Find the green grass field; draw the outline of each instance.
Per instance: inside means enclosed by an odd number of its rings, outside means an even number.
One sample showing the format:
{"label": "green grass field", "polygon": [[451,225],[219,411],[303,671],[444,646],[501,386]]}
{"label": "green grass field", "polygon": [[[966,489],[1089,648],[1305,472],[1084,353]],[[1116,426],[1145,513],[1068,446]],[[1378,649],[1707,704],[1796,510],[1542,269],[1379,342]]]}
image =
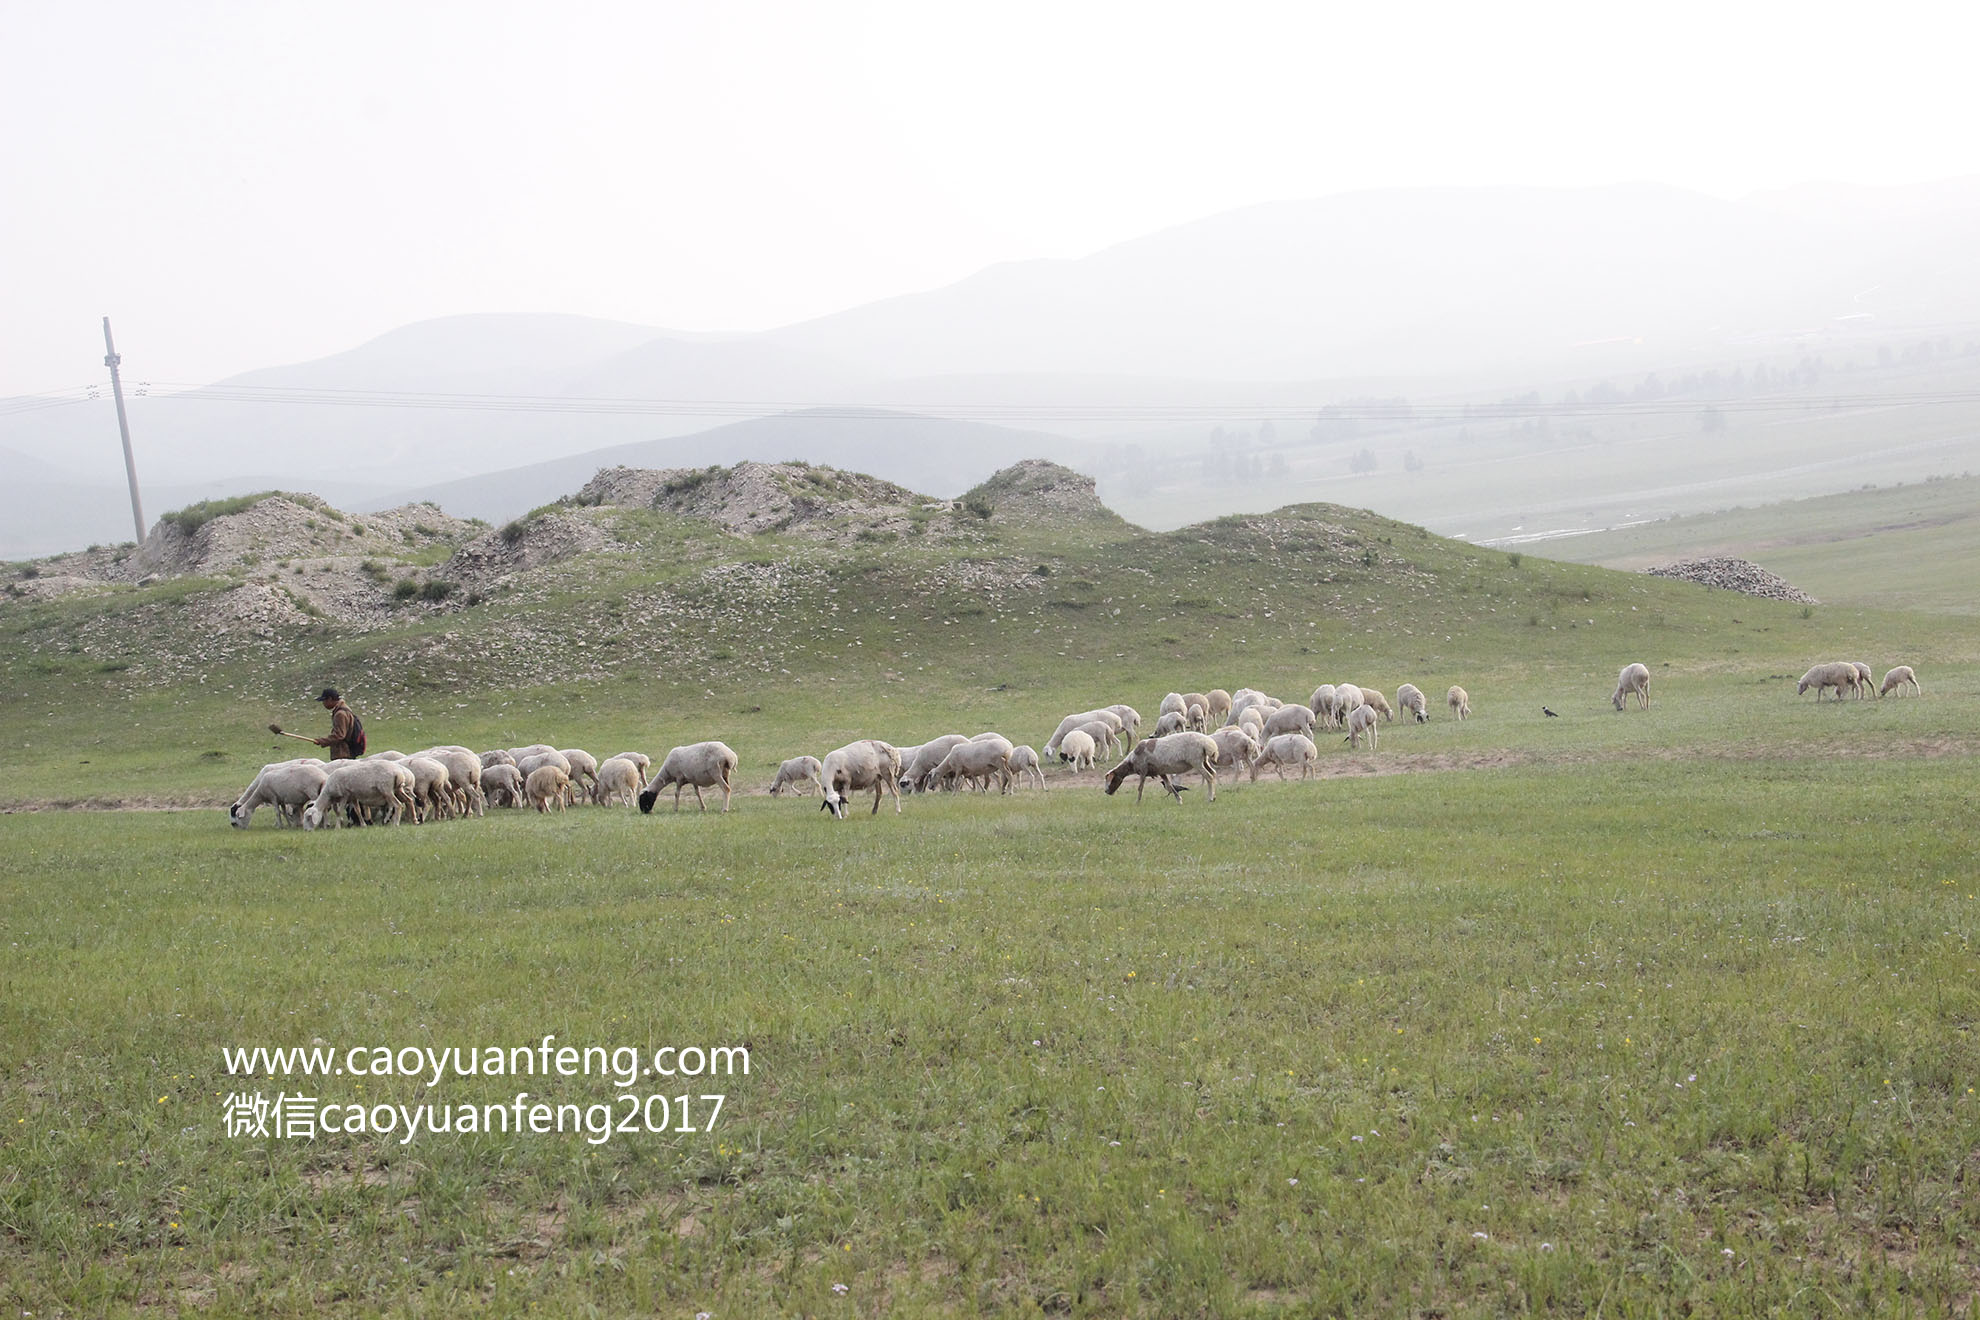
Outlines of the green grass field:
{"label": "green grass field", "polygon": [[[1266,523],[1065,539],[1011,528],[965,553],[864,547],[790,568],[766,594],[695,595],[694,577],[723,547],[656,525],[665,555],[593,564],[587,579],[358,636],[322,631],[228,648],[190,627],[205,589],[172,584],[0,612],[0,1292],[14,1311],[49,1314],[978,1315],[1969,1315],[1980,1287],[1969,1170],[1980,1138],[1974,788],[1980,757],[1980,626],[1969,613],[1778,603],[1445,542],[1370,516],[1328,509]],[[1222,682],[1301,697],[1319,681],[1416,682],[1432,695],[1431,724],[1386,726],[1376,754],[1322,743],[1323,778],[1136,802],[1057,775],[1047,795],[919,797],[835,824],[811,800],[740,796],[732,814],[587,810],[359,831],[228,830],[218,808],[275,756],[268,719],[312,725],[304,693],[333,679],[356,691],[376,747],[550,741],[608,752],[723,736],[758,786],[781,757],[875,735],[901,742],[992,726],[1039,746],[1065,709]],[[567,1046],[746,1045],[750,1075],[623,1088],[602,1077],[228,1077],[221,1047],[534,1047],[547,1034]],[[714,1129],[683,1133],[228,1136],[226,1097],[303,1090],[325,1105],[616,1104],[618,1094],[725,1095]],[[1830,657],[1918,666],[1924,698],[1818,704],[1793,694],[1800,670]],[[544,660],[531,636],[604,638],[616,626],[625,662]],[[1639,658],[1654,672],[1649,711],[1609,708],[1616,668]],[[1449,682],[1469,688],[1476,716],[1458,725],[1440,701]],[[202,805],[195,811],[47,810],[117,803]],[[805,558],[763,541],[762,565]]]}
{"label": "green grass field", "polygon": [[1636,571],[1685,557],[1728,555],[1754,560],[1826,603],[1971,614],[1980,606],[1980,478],[1951,478],[1701,515],[1541,543],[1532,549],[1554,557]]}

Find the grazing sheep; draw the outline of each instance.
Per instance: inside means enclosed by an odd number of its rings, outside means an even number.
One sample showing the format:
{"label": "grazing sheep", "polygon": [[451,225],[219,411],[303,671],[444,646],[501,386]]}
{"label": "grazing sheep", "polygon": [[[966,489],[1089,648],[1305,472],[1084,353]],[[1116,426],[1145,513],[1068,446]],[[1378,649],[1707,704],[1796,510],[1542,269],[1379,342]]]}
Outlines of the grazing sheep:
{"label": "grazing sheep", "polygon": [[1344,726],[1348,731],[1348,737],[1343,740],[1358,748],[1360,735],[1366,733],[1371,753],[1378,748],[1379,717],[1373,708],[1364,704],[1349,711],[1344,720]]}
{"label": "grazing sheep", "polygon": [[431,757],[416,756],[401,763],[414,774],[415,823],[454,814],[456,804],[450,785],[449,769],[444,763]]}
{"label": "grazing sheep", "polygon": [[1871,669],[1864,661],[1851,662],[1858,676],[1856,691],[1857,699],[1880,697],[1881,693],[1874,692],[1875,680]]}
{"label": "grazing sheep", "polygon": [[[1100,708],[1066,716],[1060,723],[1046,746],[1046,752],[1054,752],[1066,733],[1094,721],[1106,722],[1117,734],[1126,727],[1126,717],[1114,708]],[[1137,727],[1141,717],[1130,708],[1126,708],[1129,714],[1133,714]]]}
{"label": "grazing sheep", "polygon": [[544,761],[530,771],[525,782],[526,799],[541,813],[548,813],[553,801],[559,813],[564,811],[570,790],[569,777],[565,771],[552,762]]}
{"label": "grazing sheep", "polygon": [[1626,710],[1627,698],[1632,694],[1638,697],[1642,709],[1646,709],[1650,703],[1649,685],[1650,674],[1646,666],[1640,663],[1631,663],[1623,668],[1620,672],[1617,686],[1612,696],[1612,704],[1618,712]]}
{"label": "grazing sheep", "polygon": [[1462,686],[1452,685],[1447,692],[1447,704],[1456,719],[1462,721],[1468,719],[1470,712],[1469,694]]}
{"label": "grazing sheep", "polygon": [[548,744],[540,743],[528,746],[508,749],[520,768],[522,762],[533,756],[539,755],[558,750]]}
{"label": "grazing sheep", "polygon": [[1068,732],[1056,752],[1063,763],[1068,764],[1074,771],[1093,768],[1096,757],[1096,744],[1094,739],[1081,729]]}
{"label": "grazing sheep", "polygon": [[478,816],[485,814],[485,798],[482,783],[482,768],[475,754],[454,748],[445,748],[432,754],[432,759],[440,761],[449,770],[449,787],[458,808],[463,814],[472,813]]}
{"label": "grazing sheep", "polygon": [[1383,693],[1376,688],[1362,687],[1358,689],[1361,693],[1364,704],[1372,708],[1384,719],[1392,721],[1394,712]]}
{"label": "grazing sheep", "polygon": [[1308,706],[1314,713],[1317,722],[1323,726],[1330,729],[1338,727],[1338,712],[1336,708],[1336,686],[1332,684],[1322,684],[1316,688],[1309,698]]}
{"label": "grazing sheep", "polygon": [[1258,690],[1246,687],[1238,690],[1233,696],[1231,709],[1225,717],[1226,727],[1237,724],[1244,711],[1262,705],[1269,707],[1271,700],[1266,694]]}
{"label": "grazing sheep", "polygon": [[394,750],[383,750],[369,753],[360,760],[377,760],[401,762],[409,759],[407,754]]}
{"label": "grazing sheep", "polygon": [[526,785],[536,769],[548,764],[561,771],[565,776],[567,805],[575,805],[575,792],[570,783],[574,768],[558,749],[551,748],[530,753],[528,749],[522,749],[527,755],[519,754],[517,767],[524,779]]}
{"label": "grazing sheep", "polygon": [[1231,694],[1220,688],[1214,689],[1205,694],[1207,718],[1210,723],[1220,727],[1224,724],[1232,709],[1233,701]]}
{"label": "grazing sheep", "polygon": [[1245,709],[1238,717],[1234,727],[1249,732],[1254,739],[1262,744],[1264,735],[1264,726],[1270,712],[1261,707],[1253,706]]}
{"label": "grazing sheep", "polygon": [[325,762],[318,758],[298,758],[265,765],[250,784],[229,808],[230,823],[234,828],[247,829],[256,810],[265,804],[274,808],[278,826],[287,828],[299,824],[302,811],[321,792],[327,772]]}
{"label": "grazing sheep", "polygon": [[1270,738],[1250,764],[1250,779],[1255,782],[1262,767],[1269,765],[1274,767],[1280,779],[1284,780],[1286,768],[1298,766],[1302,780],[1309,778],[1318,759],[1318,749],[1310,737],[1299,733],[1287,733]]}
{"label": "grazing sheep", "polygon": [[1311,737],[1316,723],[1313,710],[1303,705],[1294,704],[1280,707],[1268,717],[1264,726],[1264,740],[1267,746],[1272,738],[1287,733],[1301,733]]}
{"label": "grazing sheep", "polygon": [[1261,743],[1245,726],[1231,727],[1227,726],[1210,735],[1218,748],[1218,764],[1220,768],[1231,765],[1241,771],[1249,769],[1260,750]]}
{"label": "grazing sheep", "polygon": [[1183,693],[1171,692],[1164,696],[1158,708],[1158,717],[1172,712],[1179,715],[1186,715],[1187,701]]}
{"label": "grazing sheep", "polygon": [[822,763],[816,757],[804,755],[785,760],[780,765],[769,791],[770,795],[777,795],[786,788],[809,795],[813,786],[821,784]]}
{"label": "grazing sheep", "polygon": [[953,747],[967,741],[963,735],[948,733],[901,753],[903,767],[900,786],[910,792],[927,791],[932,774]]}
{"label": "grazing sheep", "polygon": [[1171,710],[1163,713],[1158,719],[1153,732],[1154,737],[1161,738],[1185,730],[1188,721],[1185,712]]}
{"label": "grazing sheep", "polygon": [[512,753],[506,749],[493,749],[480,753],[479,758],[484,769],[497,765],[504,765],[513,766],[517,764],[516,759]]}
{"label": "grazing sheep", "polygon": [[1404,683],[1398,690],[1396,704],[1398,709],[1410,711],[1418,723],[1428,723],[1426,696],[1414,684]]}
{"label": "grazing sheep", "polygon": [[483,769],[481,783],[487,806],[521,808],[525,802],[524,782],[518,770],[513,764],[497,763]]}
{"label": "grazing sheep", "polygon": [[1185,722],[1187,727],[1196,731],[1206,731],[1208,723],[1208,715],[1206,703],[1192,701],[1188,705],[1185,712]]}
{"label": "grazing sheep", "polygon": [[581,749],[559,749],[571,768],[572,783],[595,786],[598,761],[589,753]]}
{"label": "grazing sheep", "polygon": [[1047,791],[1038,754],[1035,749],[1027,745],[1018,745],[1013,748],[1009,760],[1009,766],[1016,778],[1018,786],[1022,787],[1024,779],[1024,772],[1028,771],[1035,777],[1041,792]]}
{"label": "grazing sheep", "polygon": [[901,755],[897,748],[881,740],[861,740],[834,750],[823,761],[821,774],[824,790],[822,808],[841,821],[847,817],[847,794],[871,788],[874,795],[872,814],[877,815],[883,793],[893,793],[897,815],[902,812],[898,781],[902,778]]}
{"label": "grazing sheep", "polygon": [[1907,687],[1913,692],[1922,695],[1922,689],[1915,677],[1912,666],[1900,665],[1889,670],[1886,674],[1879,692],[1879,696],[1890,694],[1895,688],[1901,691]]}
{"label": "grazing sheep", "polygon": [[591,792],[594,803],[601,806],[615,805],[634,806],[641,787],[639,766],[631,760],[613,757],[599,764]]}
{"label": "grazing sheep", "polygon": [[1121,721],[1121,737],[1124,741],[1131,741],[1141,726],[1143,719],[1139,712],[1131,706],[1124,704],[1116,704],[1103,709],[1113,714]]}
{"label": "grazing sheep", "polygon": [[327,769],[324,785],[313,802],[304,808],[302,819],[304,829],[313,830],[326,825],[335,829],[342,810],[377,807],[385,813],[385,824],[397,824],[402,815],[413,815],[415,808],[413,773],[399,761],[338,761]]}
{"label": "grazing sheep", "polygon": [[1126,748],[1124,732],[1112,728],[1103,721],[1090,721],[1079,727],[1078,731],[1086,733],[1093,741],[1100,754],[1104,754],[1115,747]]}
{"label": "grazing sheep", "polygon": [[1362,689],[1352,684],[1338,684],[1335,690],[1335,713],[1337,721],[1344,722],[1351,711],[1363,705],[1365,700],[1365,695]]}
{"label": "grazing sheep", "polygon": [[639,752],[621,752],[608,759],[618,759],[632,762],[638,768],[641,787],[644,787],[652,763],[648,756]]}
{"label": "grazing sheep", "polygon": [[1822,699],[1824,691],[1831,687],[1836,689],[1838,702],[1842,700],[1845,687],[1854,693],[1860,682],[1860,677],[1854,664],[1850,662],[1826,662],[1814,666],[1803,675],[1798,684],[1797,695],[1802,695],[1813,686],[1817,692],[1818,702]]}
{"label": "grazing sheep", "polygon": [[1190,718],[1190,711],[1192,707],[1204,707],[1206,721],[1207,717],[1208,700],[1207,695],[1202,693],[1183,693],[1185,721]]}
{"label": "grazing sheep", "polygon": [[963,780],[980,785],[987,791],[989,780],[994,777],[998,778],[1000,794],[1010,792],[1012,776],[1009,767],[1009,759],[1014,745],[1000,736],[995,735],[987,739],[974,739],[954,746],[933,773],[932,782],[940,785],[953,786]]}
{"label": "grazing sheep", "polygon": [[671,749],[639,795],[638,804],[642,813],[650,813],[659,793],[669,786],[675,787],[674,811],[679,812],[682,788],[692,788],[701,811],[705,813],[706,807],[700,789],[719,787],[723,793],[723,813],[729,812],[734,775],[739,763],[738,755],[723,742],[712,740]]}
{"label": "grazing sheep", "polygon": [[1137,744],[1130,753],[1106,774],[1106,791],[1108,795],[1114,794],[1130,773],[1138,776],[1137,803],[1141,801],[1147,777],[1158,777],[1179,803],[1182,788],[1172,783],[1171,776],[1193,772],[1200,774],[1206,787],[1209,800],[1214,801],[1217,778],[1218,749],[1215,741],[1205,733],[1182,732],[1162,737],[1151,737]]}

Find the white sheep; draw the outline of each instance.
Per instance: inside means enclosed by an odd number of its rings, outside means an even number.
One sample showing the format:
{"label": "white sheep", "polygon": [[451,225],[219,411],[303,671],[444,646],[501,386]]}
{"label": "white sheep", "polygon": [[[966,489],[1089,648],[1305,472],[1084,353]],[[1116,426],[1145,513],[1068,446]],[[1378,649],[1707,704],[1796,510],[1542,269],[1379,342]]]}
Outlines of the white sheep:
{"label": "white sheep", "polygon": [[821,775],[824,788],[822,808],[838,819],[845,820],[848,794],[870,788],[874,794],[872,814],[877,814],[883,793],[893,793],[897,814],[902,813],[899,782],[902,776],[901,755],[898,749],[881,740],[861,740],[831,751],[823,761]]}
{"label": "white sheep", "polygon": [[1317,747],[1310,737],[1299,733],[1285,733],[1270,738],[1252,761],[1250,768],[1250,779],[1255,782],[1262,767],[1269,765],[1274,767],[1280,779],[1284,780],[1286,768],[1298,766],[1302,780],[1309,778],[1318,759]]}
{"label": "white sheep", "polygon": [[953,747],[967,741],[965,736],[958,734],[946,734],[901,752],[902,766],[901,787],[911,792],[927,791],[932,774]]}
{"label": "white sheep", "polygon": [[1085,733],[1092,738],[1099,754],[1105,754],[1116,747],[1124,749],[1126,745],[1124,732],[1111,727],[1103,721],[1094,720],[1081,725],[1077,731]]}
{"label": "white sheep", "polygon": [[739,764],[738,755],[723,742],[711,740],[671,749],[639,795],[638,803],[642,813],[650,813],[659,793],[669,786],[675,787],[674,811],[679,812],[682,788],[692,788],[701,812],[707,810],[700,789],[719,787],[723,794],[722,812],[729,812],[735,772]]}
{"label": "white sheep", "polygon": [[1371,752],[1378,749],[1379,716],[1371,706],[1364,704],[1349,710],[1343,722],[1349,736],[1343,740],[1358,748],[1361,735],[1366,734]]}
{"label": "white sheep", "polygon": [[1468,692],[1462,686],[1454,685],[1447,690],[1447,704],[1454,717],[1460,721],[1466,720],[1471,712]]}
{"label": "white sheep", "polygon": [[1336,706],[1336,684],[1321,684],[1312,693],[1307,704],[1314,713],[1317,722],[1328,729],[1337,728],[1339,721]]}
{"label": "white sheep", "polygon": [[1362,696],[1363,703],[1372,708],[1385,720],[1393,720],[1394,713],[1385,696],[1379,689],[1364,686],[1358,688]]}
{"label": "white sheep", "polygon": [[415,823],[455,814],[456,803],[450,785],[449,769],[442,761],[426,756],[415,756],[401,763],[414,774]]}
{"label": "white sheep", "polygon": [[1646,709],[1650,703],[1650,673],[1646,666],[1640,663],[1630,663],[1620,671],[1617,685],[1612,697],[1612,704],[1617,711],[1625,711],[1628,697],[1633,694],[1639,699],[1641,708]]}
{"label": "white sheep", "polygon": [[515,766],[517,762],[513,753],[506,749],[493,749],[480,753],[479,758],[484,769],[497,765]]}
{"label": "white sheep", "polygon": [[570,761],[557,749],[547,748],[542,750],[520,749],[528,755],[519,755],[517,767],[527,785],[535,770],[547,765],[558,769],[565,777],[566,803],[575,805],[575,793],[570,784],[573,771]]}
{"label": "white sheep", "polygon": [[1187,717],[1184,711],[1169,710],[1164,712],[1159,716],[1153,731],[1153,737],[1162,738],[1185,730],[1187,726]]}
{"label": "white sheep", "polygon": [[558,750],[551,745],[544,742],[527,746],[508,749],[520,768],[522,761],[534,756]]}
{"label": "white sheep", "polygon": [[1399,687],[1396,700],[1397,709],[1411,711],[1417,723],[1428,723],[1427,699],[1421,690],[1411,683],[1404,683]]}
{"label": "white sheep", "polygon": [[1797,696],[1804,694],[1812,687],[1817,691],[1818,703],[1822,698],[1825,690],[1832,687],[1836,689],[1838,702],[1842,700],[1844,690],[1848,689],[1853,693],[1859,685],[1860,677],[1853,662],[1824,662],[1811,667],[1798,682]]}
{"label": "white sheep", "polygon": [[1185,723],[1188,728],[1201,732],[1207,730],[1208,722],[1207,705],[1202,702],[1192,701],[1187,704],[1185,715]]}
{"label": "white sheep", "polygon": [[581,749],[559,749],[570,766],[570,773],[574,785],[581,784],[595,786],[598,761],[589,753]]}
{"label": "white sheep", "polygon": [[1286,733],[1299,733],[1311,737],[1316,724],[1314,712],[1304,705],[1295,704],[1280,707],[1268,717],[1264,725],[1264,741],[1268,746],[1271,739]]}
{"label": "white sheep", "polygon": [[1012,779],[1008,762],[1014,745],[998,734],[986,739],[974,739],[954,746],[931,775],[931,782],[951,787],[964,779],[987,790],[989,779],[998,778],[1000,793],[1009,793]]}
{"label": "white sheep", "polygon": [[1018,785],[1022,787],[1024,779],[1024,772],[1029,771],[1035,778],[1042,793],[1047,789],[1037,751],[1028,745],[1017,745],[1013,749],[1009,758],[1009,767],[1016,777]]}
{"label": "white sheep", "polygon": [[1270,712],[1259,706],[1246,707],[1239,715],[1233,727],[1249,732],[1254,740],[1262,744],[1264,737],[1264,726]]}
{"label": "white sheep", "polygon": [[441,762],[449,770],[449,787],[459,809],[463,814],[472,813],[478,816],[485,814],[485,797],[482,785],[482,768],[476,754],[456,748],[442,748],[431,758]]}
{"label": "white sheep", "polygon": [[1172,712],[1178,715],[1186,715],[1187,701],[1184,694],[1172,691],[1166,694],[1162,699],[1158,707],[1158,718]]}
{"label": "white sheep", "polygon": [[1094,766],[1096,757],[1096,741],[1083,730],[1074,730],[1065,735],[1057,750],[1058,757],[1073,770],[1089,769]]}
{"label": "white sheep", "polygon": [[366,760],[403,761],[409,759],[408,754],[394,750],[382,750],[371,752],[361,759]]}
{"label": "white sheep", "polygon": [[823,765],[818,758],[808,755],[803,755],[782,761],[768,793],[777,795],[786,788],[809,795],[813,786],[819,785]]}
{"label": "white sheep", "polygon": [[1351,711],[1363,705],[1365,701],[1365,695],[1362,689],[1352,684],[1338,684],[1335,688],[1335,713],[1338,727],[1344,722]]}
{"label": "white sheep", "polygon": [[302,823],[307,831],[327,825],[335,829],[342,810],[377,807],[384,811],[387,824],[397,824],[402,815],[412,815],[414,811],[414,774],[399,761],[340,761],[331,765],[327,771],[324,785],[315,800],[304,809]]}
{"label": "white sheep", "polygon": [[497,763],[483,768],[481,783],[487,805],[521,808],[525,802],[524,782],[517,767],[512,764]]}
{"label": "white sheep", "polygon": [[560,813],[566,808],[566,799],[570,793],[569,777],[565,771],[553,762],[544,759],[529,772],[525,782],[525,794],[529,803],[541,813],[548,813],[553,802]]}
{"label": "white sheep", "polygon": [[1120,735],[1124,745],[1129,741],[1133,740],[1143,722],[1142,716],[1134,707],[1124,704],[1114,704],[1103,709],[1113,714],[1121,721]]}
{"label": "white sheep", "polygon": [[[1117,708],[1110,707],[1091,710],[1069,715],[1062,719],[1045,749],[1048,753],[1056,751],[1065,734],[1096,720],[1110,725],[1117,735],[1126,728],[1126,716]],[[1136,726],[1140,721],[1140,716],[1130,708],[1125,708],[1127,715],[1133,715]]]}
{"label": "white sheep", "polygon": [[651,765],[651,759],[646,755],[639,752],[621,752],[613,755],[610,759],[626,760],[634,764],[638,771],[640,788],[644,788]]}
{"label": "white sheep", "polygon": [[1889,694],[1896,688],[1901,694],[1908,687],[1910,691],[1922,696],[1922,688],[1917,681],[1912,666],[1902,665],[1891,668],[1886,674],[1878,696]]}
{"label": "white sheep", "polygon": [[1241,771],[1249,769],[1261,746],[1259,740],[1244,726],[1225,726],[1210,735],[1218,748],[1218,763],[1220,770],[1226,766],[1232,766]]}
{"label": "white sheep", "polygon": [[612,757],[599,764],[591,792],[594,804],[634,806],[641,787],[639,765],[627,759]]}
{"label": "white sheep", "polygon": [[1108,795],[1114,794],[1130,773],[1138,776],[1137,803],[1141,801],[1147,777],[1160,777],[1164,787],[1179,801],[1182,788],[1172,782],[1172,776],[1188,773],[1201,774],[1209,800],[1215,801],[1219,752],[1216,743],[1208,734],[1187,731],[1164,736],[1145,739],[1107,773],[1105,790]]}
{"label": "white sheep", "polygon": [[326,763],[319,758],[298,758],[265,765],[250,784],[229,808],[230,823],[234,828],[248,829],[255,810],[264,805],[273,806],[279,827],[291,827],[299,824],[302,811],[321,792],[327,773]]}
{"label": "white sheep", "polygon": [[1875,691],[1875,682],[1873,672],[1866,663],[1859,661],[1851,662],[1858,676],[1856,691],[1857,699],[1881,697],[1881,693]]}
{"label": "white sheep", "polygon": [[1208,722],[1219,727],[1223,726],[1232,709],[1233,701],[1232,694],[1218,687],[1206,693],[1206,709]]}

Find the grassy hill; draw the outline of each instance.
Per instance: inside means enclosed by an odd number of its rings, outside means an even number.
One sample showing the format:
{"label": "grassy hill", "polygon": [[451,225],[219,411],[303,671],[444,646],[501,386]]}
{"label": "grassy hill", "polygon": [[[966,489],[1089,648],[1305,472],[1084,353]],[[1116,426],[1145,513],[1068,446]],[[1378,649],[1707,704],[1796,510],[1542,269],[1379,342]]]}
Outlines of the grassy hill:
{"label": "grassy hill", "polygon": [[1540,543],[1535,550],[1564,559],[1627,569],[1642,569],[1684,558],[1728,555],[1754,560],[1828,603],[1970,614],[1980,609],[1980,595],[1972,587],[1980,578],[1980,478],[1962,477],[1862,489],[1844,494],[1723,511]]}
{"label": "grassy hill", "polygon": [[[1615,1312],[1956,1312],[1979,1271],[1963,1189],[1976,1113],[1972,776],[1980,753],[1980,625],[1967,615],[1775,602],[1446,540],[1360,510],[1314,504],[1150,534],[1112,515],[1077,474],[1032,464],[943,502],[849,472],[783,465],[603,474],[585,489],[501,528],[427,524],[393,560],[369,514],[362,534],[295,496],[214,516],[159,577],[112,555],[15,567],[0,619],[0,947],[0,1302],[40,1314],[226,1313],[1295,1315]],[[836,824],[811,801],[740,795],[731,816],[582,810],[358,831],[227,830],[219,812],[19,810],[71,802],[216,806],[287,749],[261,729],[321,719],[307,700],[326,681],[352,693],[377,747],[546,741],[612,751],[723,737],[757,788],[781,758],[875,735],[901,743],[994,727],[1039,746],[1064,711],[1124,698],[1151,715],[1166,690],[1254,685],[1290,698],[1335,680],[1430,691],[1432,722],[1388,725],[1374,754],[1323,739],[1318,782],[1240,782],[1141,805],[1054,770],[1047,794],[923,796]],[[746,1045],[748,1076],[248,1077],[225,1070],[221,1046],[537,1046]],[[669,1097],[664,1132],[228,1136],[225,1097],[252,1089],[359,1107],[534,1101],[627,1113],[620,1095]],[[1924,698],[1817,704],[1793,692],[1807,662],[1842,656],[1919,666]],[[1618,715],[1607,698],[1626,659],[1652,667],[1652,708]],[[1439,698],[1452,681],[1472,692],[1473,719],[1449,720]]]}

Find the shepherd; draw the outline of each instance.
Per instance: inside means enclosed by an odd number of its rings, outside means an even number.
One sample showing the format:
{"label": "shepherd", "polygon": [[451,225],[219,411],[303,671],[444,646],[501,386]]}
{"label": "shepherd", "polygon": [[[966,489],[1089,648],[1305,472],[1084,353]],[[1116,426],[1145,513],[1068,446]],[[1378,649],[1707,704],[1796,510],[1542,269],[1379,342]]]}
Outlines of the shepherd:
{"label": "shepherd", "polygon": [[335,688],[326,687],[318,700],[330,712],[332,721],[330,735],[326,738],[313,739],[316,745],[328,749],[331,760],[355,759],[364,756],[366,741],[362,723]]}

